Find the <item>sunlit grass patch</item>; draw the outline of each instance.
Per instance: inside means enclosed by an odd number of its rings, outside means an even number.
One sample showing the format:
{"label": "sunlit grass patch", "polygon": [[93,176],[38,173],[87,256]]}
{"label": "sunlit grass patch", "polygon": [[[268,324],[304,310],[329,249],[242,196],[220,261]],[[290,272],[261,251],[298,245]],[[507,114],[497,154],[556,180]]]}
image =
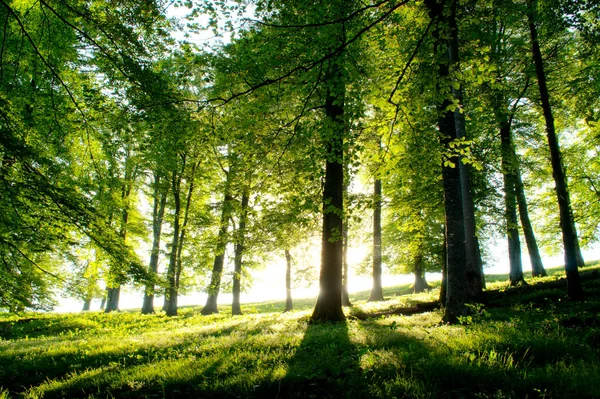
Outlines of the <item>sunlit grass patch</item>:
{"label": "sunlit grass patch", "polygon": [[354,318],[353,312],[376,313],[437,298],[437,290],[418,295],[390,297],[384,302],[369,303],[364,300],[354,300],[354,307],[343,309],[349,317],[345,323],[309,324],[311,307],[286,313],[271,310],[232,317],[224,311],[216,315],[202,316],[198,307],[182,309],[179,316],[170,318],[160,314],[145,316],[132,312],[59,315],[29,315],[0,317],[0,321],[14,323],[10,337],[0,341],[0,389],[9,389],[13,396],[48,398],[81,397],[179,398],[183,397],[304,398],[316,397],[377,398],[405,397],[410,398],[464,397],[469,398],[589,398],[600,397],[600,388],[590,383],[599,374],[600,354],[599,284],[586,280],[587,301],[581,302],[566,301],[561,290],[537,290],[512,296],[489,307],[473,303],[473,313],[460,324],[452,326],[440,324],[442,310],[437,310],[410,316],[392,315],[369,318]]}

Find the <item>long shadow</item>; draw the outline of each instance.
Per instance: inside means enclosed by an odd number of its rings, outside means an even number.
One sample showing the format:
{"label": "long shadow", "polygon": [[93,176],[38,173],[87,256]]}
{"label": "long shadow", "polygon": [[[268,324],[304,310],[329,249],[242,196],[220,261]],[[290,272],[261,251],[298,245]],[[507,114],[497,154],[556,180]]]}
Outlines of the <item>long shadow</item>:
{"label": "long shadow", "polygon": [[348,326],[346,322],[336,323],[308,324],[303,340],[290,360],[287,374],[281,382],[275,397],[280,398],[328,398],[361,397],[361,387],[360,356],[359,351],[350,339]]}

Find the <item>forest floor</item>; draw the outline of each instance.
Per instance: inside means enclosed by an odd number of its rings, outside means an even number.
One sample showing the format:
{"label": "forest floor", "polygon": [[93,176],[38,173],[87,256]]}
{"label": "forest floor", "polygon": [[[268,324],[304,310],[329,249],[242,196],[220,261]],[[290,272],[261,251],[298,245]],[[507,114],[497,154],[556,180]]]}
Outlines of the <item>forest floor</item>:
{"label": "forest floor", "polygon": [[[508,288],[507,276],[487,276],[489,290],[505,291],[484,304],[472,304],[473,313],[454,326],[440,324],[441,310],[434,310],[407,316],[393,313],[394,309],[430,302],[438,297],[437,287],[424,294],[411,295],[409,285],[385,288],[386,302],[367,303],[368,291],[352,295],[353,306],[345,309],[348,322],[335,324],[308,324],[314,299],[295,301],[295,312],[282,313],[284,302],[265,302],[243,306],[244,315],[232,317],[227,307],[222,307],[219,315],[201,316],[198,307],[182,308],[179,316],[169,318],[162,314],[147,316],[131,311],[108,314],[101,313],[0,315],[0,398],[310,398],[600,398],[600,279],[594,276],[585,280],[586,301],[574,302],[565,299],[565,289],[553,283],[565,274],[561,269],[553,269],[548,278],[528,279],[533,288]],[[583,268],[582,273],[600,269],[597,264]]]}

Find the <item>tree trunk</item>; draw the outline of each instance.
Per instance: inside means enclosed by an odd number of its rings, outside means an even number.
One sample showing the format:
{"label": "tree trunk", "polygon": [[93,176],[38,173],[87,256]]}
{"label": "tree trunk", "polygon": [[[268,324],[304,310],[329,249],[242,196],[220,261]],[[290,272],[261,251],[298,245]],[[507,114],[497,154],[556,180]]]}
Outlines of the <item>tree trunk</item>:
{"label": "tree trunk", "polygon": [[[349,241],[348,237],[349,227],[349,214],[345,213],[343,218],[342,239],[343,250],[342,257],[343,270],[342,273],[342,306],[352,306],[349,296],[348,285],[348,253]],[[343,195],[344,201],[348,199],[349,173],[348,162],[344,162],[344,180]]]}
{"label": "tree trunk", "polygon": [[108,294],[108,289],[105,291],[107,291],[106,293],[102,298],[100,306],[100,310],[104,310],[105,308],[106,303]]}
{"label": "tree trunk", "polygon": [[[529,218],[528,207],[519,166],[517,162],[515,188],[521,224],[527,247],[531,265],[533,277],[547,276],[545,268],[544,268],[532,225]],[[514,153],[515,160],[517,155]]]}
{"label": "tree trunk", "polygon": [[291,285],[292,280],[291,276],[292,272],[292,257],[290,251],[286,249],[285,251],[286,265],[286,306],[284,312],[293,311],[292,288],[292,283]]}
{"label": "tree trunk", "polygon": [[373,250],[372,289],[368,301],[380,301],[384,300],[382,285],[382,259],[381,236],[381,223],[382,201],[382,184],[380,178],[375,178],[374,183],[374,200],[373,223]]}
{"label": "tree trunk", "polygon": [[[125,162],[125,172],[124,181],[121,187],[121,199],[124,205],[122,212],[120,233],[119,234],[124,244],[126,243],[128,231],[129,209],[130,196],[133,188],[133,182],[136,174],[135,169],[131,164],[131,159],[128,149]],[[116,264],[111,264],[111,270],[109,270],[109,277],[115,279],[110,284],[107,293],[107,301],[105,311],[107,313],[119,310],[120,288],[120,277],[121,271],[117,269]]]}
{"label": "tree trunk", "polygon": [[425,274],[423,270],[423,255],[418,255],[415,259],[414,275],[415,279],[413,290],[414,293],[420,293],[430,289],[430,287],[426,280]]}
{"label": "tree trunk", "polygon": [[119,311],[120,286],[116,286],[118,287],[111,288],[107,288],[107,295],[106,302],[105,313],[108,313],[114,311]]}
{"label": "tree trunk", "polygon": [[83,306],[82,311],[89,311],[91,307],[92,298],[85,298]]}
{"label": "tree trunk", "polygon": [[[443,85],[449,84],[451,77],[449,63],[452,51],[456,51],[457,47],[456,20],[456,0],[452,0],[448,15],[444,9],[444,5],[431,0],[426,3],[429,9],[430,17],[438,19],[438,27],[434,30],[435,48],[441,47],[446,49],[445,59],[438,64],[438,78],[437,89],[440,96],[443,100],[438,107],[439,116],[438,121],[441,146],[451,154],[443,163],[442,174],[444,197],[447,254],[446,265],[446,294],[443,321],[447,323],[456,323],[459,317],[467,314],[466,304],[468,293],[467,275],[466,268],[465,224],[461,178],[459,165],[461,160],[452,149],[451,145],[457,137],[454,111],[448,110],[452,103],[444,93]],[[440,31],[444,25],[448,26],[452,32],[449,43],[441,38]]]}
{"label": "tree trunk", "polygon": [[224,192],[224,197],[221,214],[220,227],[218,234],[210,285],[207,290],[208,294],[207,300],[205,305],[201,312],[202,315],[208,315],[218,313],[217,303],[224,263],[225,250],[228,242],[228,231],[229,219],[231,212],[231,205],[232,197],[230,191],[231,182],[233,178],[232,174],[234,170],[231,166],[229,172],[227,173]]}
{"label": "tree trunk", "polygon": [[[167,192],[160,189],[160,175],[155,171],[154,178],[154,197],[152,222],[153,240],[149,266],[149,272],[155,277],[159,266],[158,265],[160,250],[160,245],[165,208],[166,208]],[[154,306],[155,284],[153,283],[147,285],[145,291],[141,313],[143,314],[151,314],[155,313]]]}
{"label": "tree trunk", "polygon": [[[469,297],[479,297],[482,293],[485,286],[485,280],[483,270],[483,266],[476,229],[475,210],[473,199],[470,174],[468,167],[461,160],[458,164],[461,182],[461,189],[465,234],[465,241],[466,271],[468,286],[467,285]],[[451,34],[448,46],[448,61],[453,71],[460,72],[460,61],[458,43],[458,27],[456,21],[456,0],[452,4],[453,11],[448,21]],[[454,110],[454,125],[457,138],[466,138],[466,133],[465,118],[461,108],[463,104],[463,93],[462,86],[456,88],[453,84],[451,89],[453,97],[458,102],[459,106]]]}
{"label": "tree trunk", "polygon": [[329,64],[325,84],[327,91],[324,109],[326,117],[322,136],[326,150],[326,158],[325,179],[323,191],[323,220],[320,283],[320,292],[311,319],[313,321],[341,321],[345,319],[342,307],[342,260],[343,198],[344,174],[344,149],[345,125],[344,116],[345,84],[342,55],[337,55]]}
{"label": "tree trunk", "polygon": [[567,294],[572,299],[581,300],[584,295],[577,266],[584,260],[578,254],[579,245],[571,208],[569,194],[565,175],[563,169],[559,144],[555,129],[554,120],[550,103],[550,98],[547,86],[541,51],[538,39],[534,16],[536,5],[536,0],[527,0],[527,14],[532,46],[532,51],[537,77],[541,103],[546,124],[547,139],[550,151],[552,168],[559,208],[560,223],[562,232],[565,262],[565,269],[567,280]]}
{"label": "tree trunk", "polygon": [[511,124],[508,116],[505,111],[506,107],[505,101],[501,93],[496,93],[494,108],[496,118],[499,128],[501,144],[501,165],[503,177],[505,212],[504,211],[509,258],[509,278],[511,286],[517,286],[522,284],[526,284],[523,272],[520,241],[519,237],[517,213],[516,188],[516,177],[517,161],[511,135]]}
{"label": "tree trunk", "polygon": [[233,287],[232,315],[242,315],[240,299],[241,291],[241,281],[243,261],[244,246],[247,220],[249,197],[249,184],[250,174],[247,172],[246,179],[246,185],[242,194],[239,227],[237,233],[237,238],[234,251],[234,264]]}
{"label": "tree trunk", "polygon": [[445,307],[446,302],[447,280],[447,246],[448,248],[447,241],[447,227],[445,227],[444,242],[442,253],[442,260],[443,258],[442,267],[442,276],[440,285],[439,300],[440,304]]}
{"label": "tree trunk", "polygon": [[189,212],[195,185],[195,174],[200,161],[195,160],[193,164],[191,172],[187,179],[189,181],[185,207],[183,218],[183,223],[181,224],[177,250],[176,255],[175,280],[175,287],[176,295],[171,299],[172,305],[170,305],[176,309],[178,308],[178,295],[180,288],[180,279],[182,272],[182,253],[186,236],[187,225],[189,218]]}
{"label": "tree trunk", "polygon": [[172,188],[174,204],[173,235],[169,260],[169,264],[167,272],[167,280],[168,284],[166,291],[164,309],[167,316],[176,316],[177,312],[176,299],[178,294],[176,284],[176,278],[177,256],[179,246],[179,242],[181,210],[181,184],[183,175],[183,171],[185,167],[185,156],[183,162],[181,173],[173,172],[172,177]]}

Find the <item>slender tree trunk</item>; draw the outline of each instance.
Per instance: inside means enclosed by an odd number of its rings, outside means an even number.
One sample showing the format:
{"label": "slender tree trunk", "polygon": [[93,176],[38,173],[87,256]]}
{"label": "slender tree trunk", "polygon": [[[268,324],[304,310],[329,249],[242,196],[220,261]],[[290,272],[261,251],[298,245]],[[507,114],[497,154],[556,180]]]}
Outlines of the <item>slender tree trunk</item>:
{"label": "slender tree trunk", "polygon": [[246,230],[249,196],[249,181],[250,177],[247,173],[246,180],[247,185],[246,185],[242,194],[239,227],[237,233],[237,238],[234,251],[234,264],[233,287],[232,315],[242,315],[240,298],[241,292],[241,281],[243,262],[243,257],[245,246],[244,246]]}
{"label": "slender tree trunk", "polygon": [[536,9],[536,0],[527,0],[527,14],[532,45],[532,50],[539,90],[541,103],[546,124],[547,139],[550,151],[552,168],[559,208],[560,223],[562,232],[565,262],[565,269],[567,280],[567,295],[572,299],[581,300],[584,295],[577,266],[584,260],[578,255],[579,249],[578,239],[573,218],[566,178],[562,164],[561,153],[557,136],[555,130],[554,120],[550,103],[550,98],[547,86],[542,56],[535,24],[534,14]]}
{"label": "slender tree trunk", "polygon": [[[343,250],[342,257],[343,270],[342,273],[342,306],[352,306],[349,295],[348,286],[348,256],[349,240],[348,235],[350,224],[349,214],[345,213],[343,218],[342,239]],[[348,199],[349,171],[347,159],[344,163],[344,177],[343,198],[345,202]]]}
{"label": "slender tree trunk", "polygon": [[[158,265],[160,250],[160,245],[164,215],[166,206],[167,194],[166,190],[161,190],[160,186],[161,180],[160,175],[155,171],[154,178],[154,187],[153,220],[152,226],[153,232],[153,240],[149,266],[149,272],[155,277],[159,266]],[[146,286],[141,313],[144,314],[152,314],[155,312],[154,305],[155,285],[152,283]]]}
{"label": "slender tree trunk", "polygon": [[514,152],[511,137],[510,128],[507,120],[501,122],[500,130],[502,153],[502,166],[504,181],[505,219],[508,245],[510,270],[509,277],[511,286],[526,284],[523,272],[519,234],[518,228],[517,209],[515,186],[516,179],[515,172],[515,161],[511,156]]}
{"label": "slender tree trunk", "polygon": [[442,253],[442,276],[441,280],[439,298],[439,302],[445,307],[446,302],[447,282],[447,261],[448,257],[447,252],[448,245],[447,244],[447,227],[445,227],[444,242]]}
{"label": "slender tree trunk", "polygon": [[167,276],[168,286],[166,290],[165,303],[164,308],[167,316],[176,316],[177,312],[176,299],[178,294],[176,284],[177,255],[179,247],[180,230],[181,208],[181,185],[183,174],[185,167],[185,157],[183,157],[183,163],[180,173],[173,172],[172,179],[172,188],[174,204],[173,235],[169,260],[169,264],[167,272]]}
{"label": "slender tree trunk", "polygon": [[105,291],[107,291],[105,295],[102,298],[100,306],[100,310],[104,310],[105,308],[106,303],[108,295],[108,289]]}
{"label": "slender tree trunk", "polygon": [[[521,224],[527,247],[532,269],[532,276],[535,277],[546,276],[547,274],[543,264],[528,212],[528,207],[519,167],[517,164],[515,188]],[[516,152],[514,155],[516,158]]]}
{"label": "slender tree trunk", "polygon": [[201,162],[196,159],[193,164],[191,172],[187,179],[189,181],[185,207],[183,218],[183,222],[180,228],[180,232],[176,256],[175,283],[176,295],[170,300],[173,302],[173,306],[176,310],[178,307],[178,295],[180,288],[180,280],[182,272],[182,253],[185,241],[188,221],[189,219],[189,212],[192,201],[193,194],[195,186],[195,176],[197,168]]}
{"label": "slender tree trunk", "polygon": [[[124,206],[122,212],[120,233],[119,234],[124,244],[127,241],[130,199],[131,192],[133,188],[133,183],[136,176],[135,169],[131,162],[132,162],[129,150],[128,149],[125,162],[125,170],[124,181],[121,187],[121,196]],[[116,265],[112,264],[109,273],[114,280],[109,284],[107,292],[107,299],[105,313],[119,310],[120,290],[120,278],[114,275],[122,273],[116,269]]]}
{"label": "slender tree trunk", "polygon": [[382,200],[382,184],[380,178],[375,178],[374,183],[374,200],[373,223],[373,250],[372,289],[368,301],[380,301],[384,300],[382,285],[382,271],[381,224]]}
{"label": "slender tree trunk", "polygon": [[509,278],[511,286],[526,284],[524,277],[523,270],[518,226],[516,192],[516,171],[518,166],[511,134],[511,122],[507,114],[505,100],[501,92],[496,92],[494,99],[494,111],[500,134],[501,146],[501,165],[503,177],[504,195],[505,210],[504,215],[505,219],[509,258]]}
{"label": "slender tree trunk", "polygon": [[437,47],[445,48],[446,52],[443,60],[438,64],[438,79],[437,88],[440,96],[444,98],[438,108],[439,116],[438,123],[442,148],[449,150],[452,155],[443,162],[442,174],[446,225],[446,236],[447,254],[446,267],[447,271],[446,286],[446,294],[443,321],[447,323],[456,323],[459,317],[467,314],[466,302],[468,295],[467,273],[466,268],[465,225],[463,198],[460,169],[460,158],[450,148],[457,136],[454,112],[448,109],[452,102],[444,93],[442,86],[451,84],[451,77],[449,64],[452,50],[456,51],[458,45],[454,42],[457,38],[456,32],[451,33],[451,38],[449,42],[440,38],[440,28],[447,24],[451,31],[456,31],[456,0],[452,0],[447,14],[444,9],[444,4],[430,0],[425,4],[429,7],[430,17],[438,19],[438,27],[433,31]]}
{"label": "slender tree trunk", "polygon": [[286,265],[286,306],[284,312],[293,311],[292,288],[292,257],[290,252],[287,248],[285,251]]}
{"label": "slender tree trunk", "polygon": [[349,277],[348,275],[349,271],[348,264],[348,231],[349,225],[347,217],[346,221],[343,227],[343,251],[342,258],[343,256],[342,285],[342,306],[352,306],[349,295],[348,284]]}
{"label": "slender tree trunk", "polygon": [[420,293],[425,291],[429,289],[430,287],[427,282],[423,268],[423,255],[419,254],[415,259],[414,274],[415,280],[413,288],[414,293]]}
{"label": "slender tree trunk", "polygon": [[207,290],[208,294],[207,300],[205,305],[201,312],[202,315],[208,315],[218,313],[217,302],[220,289],[221,280],[224,264],[225,251],[228,241],[228,232],[229,220],[231,213],[231,205],[232,197],[230,191],[231,182],[233,178],[234,168],[231,166],[229,172],[227,173],[224,192],[224,196],[221,214],[220,227],[218,234],[210,285]]}
{"label": "slender tree trunk", "polygon": [[343,218],[344,154],[343,148],[345,133],[344,106],[345,96],[345,81],[344,77],[342,55],[337,55],[329,64],[325,84],[327,91],[324,109],[326,114],[323,136],[327,154],[323,195],[323,220],[320,283],[320,292],[311,319],[313,321],[341,321],[345,319],[342,307],[342,273],[343,265],[342,252]]}

